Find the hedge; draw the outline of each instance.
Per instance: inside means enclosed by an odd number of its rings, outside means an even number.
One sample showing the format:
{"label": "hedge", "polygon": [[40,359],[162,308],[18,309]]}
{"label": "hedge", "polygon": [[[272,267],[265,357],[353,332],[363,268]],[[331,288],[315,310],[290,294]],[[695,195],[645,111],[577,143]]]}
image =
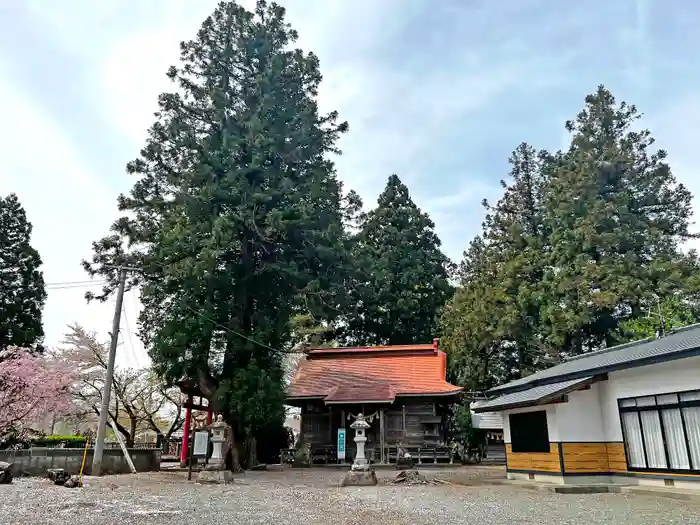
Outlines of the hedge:
{"label": "hedge", "polygon": [[66,448],[80,448],[85,446],[86,437],[82,436],[70,436],[50,435],[34,439],[30,441],[31,446],[36,447],[54,448],[62,445]]}

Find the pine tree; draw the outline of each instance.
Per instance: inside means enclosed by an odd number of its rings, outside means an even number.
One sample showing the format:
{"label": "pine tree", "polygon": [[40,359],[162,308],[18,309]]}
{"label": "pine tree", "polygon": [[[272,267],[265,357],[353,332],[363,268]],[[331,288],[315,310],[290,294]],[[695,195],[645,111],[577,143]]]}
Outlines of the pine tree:
{"label": "pine tree", "polygon": [[0,198],[0,350],[10,346],[34,348],[43,339],[42,311],[46,298],[45,285],[40,267],[42,263],[39,254],[31,245],[32,225],[28,221],[24,210],[15,194],[11,194],[4,198]]}
{"label": "pine tree", "polygon": [[396,175],[392,175],[379,198],[377,207],[362,217],[360,231],[357,235],[354,254],[359,274],[353,296],[357,306],[348,323],[350,336],[359,344],[405,344],[430,342],[437,334],[437,313],[453,293],[449,281],[450,261],[440,250],[441,243],[434,231],[434,222],[417,207],[410,197],[408,189]]}
{"label": "pine tree", "polygon": [[342,281],[349,268],[348,241],[343,222],[357,204],[343,201],[341,187],[328,154],[337,152],[335,143],[348,124],[337,122],[337,114],[319,115],[316,98],[321,78],[317,56],[292,48],[298,34],[284,21],[285,10],[276,4],[259,0],[253,13],[232,1],[222,2],[202,26],[195,39],[181,45],[181,65],[167,72],[180,91],[161,95],[159,114],[140,157],[127,166],[129,172],[140,176],[129,195],[120,198],[120,210],[131,212],[135,219],[123,218],[114,225],[114,234],[95,244],[95,254],[87,270],[109,276],[114,286],[114,272],[105,265],[117,262],[139,265],[142,270],[129,284],[142,284],[141,335],[159,372],[172,381],[184,376],[196,379],[197,386],[233,426],[240,463],[255,463],[256,441],[264,438],[270,426],[283,420],[282,351],[290,342],[290,318],[304,311],[322,319],[337,316],[344,298]]}

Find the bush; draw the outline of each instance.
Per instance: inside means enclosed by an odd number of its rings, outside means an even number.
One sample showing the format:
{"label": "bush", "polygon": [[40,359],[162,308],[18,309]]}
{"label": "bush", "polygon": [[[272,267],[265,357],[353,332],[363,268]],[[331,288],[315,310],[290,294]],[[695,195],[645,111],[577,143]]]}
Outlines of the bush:
{"label": "bush", "polygon": [[35,447],[56,448],[81,448],[85,446],[86,441],[86,437],[82,436],[68,436],[52,435],[50,436],[46,436],[34,439],[30,441],[31,446]]}

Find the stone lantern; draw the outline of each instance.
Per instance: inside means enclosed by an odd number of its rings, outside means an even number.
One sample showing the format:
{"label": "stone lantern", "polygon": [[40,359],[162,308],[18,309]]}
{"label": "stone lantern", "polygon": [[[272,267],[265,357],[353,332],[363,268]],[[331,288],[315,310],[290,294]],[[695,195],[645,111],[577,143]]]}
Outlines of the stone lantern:
{"label": "stone lantern", "polygon": [[367,439],[365,432],[370,426],[365,419],[362,413],[357,415],[355,421],[349,426],[356,431],[355,432],[354,442],[356,443],[356,456],[352,466],[353,470],[366,470],[368,465],[364,450]]}
{"label": "stone lantern", "polygon": [[217,417],[216,422],[206,427],[211,432],[212,454],[210,459],[205,469],[201,471],[198,477],[198,482],[203,483],[228,483],[233,481],[233,473],[225,468],[225,459],[222,453],[222,447],[226,438],[225,434],[228,427],[220,414]]}
{"label": "stone lantern", "polygon": [[365,452],[364,448],[367,440],[365,433],[370,426],[365,419],[364,415],[361,412],[350,426],[355,432],[354,441],[357,449],[355,459],[351,468],[346,474],[340,486],[350,486],[377,485],[377,478],[375,472],[371,469],[365,456]]}

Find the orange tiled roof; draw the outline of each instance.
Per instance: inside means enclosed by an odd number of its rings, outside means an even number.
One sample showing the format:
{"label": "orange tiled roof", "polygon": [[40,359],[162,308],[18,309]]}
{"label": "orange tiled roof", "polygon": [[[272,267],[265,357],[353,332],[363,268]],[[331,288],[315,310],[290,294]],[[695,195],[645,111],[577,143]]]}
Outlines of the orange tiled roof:
{"label": "orange tiled roof", "polygon": [[312,349],[301,363],[288,389],[288,399],[311,398],[320,398],[329,403],[380,401],[392,402],[396,396],[427,395],[454,395],[462,389],[446,382],[446,354],[438,349],[436,339],[433,344],[344,348]]}

